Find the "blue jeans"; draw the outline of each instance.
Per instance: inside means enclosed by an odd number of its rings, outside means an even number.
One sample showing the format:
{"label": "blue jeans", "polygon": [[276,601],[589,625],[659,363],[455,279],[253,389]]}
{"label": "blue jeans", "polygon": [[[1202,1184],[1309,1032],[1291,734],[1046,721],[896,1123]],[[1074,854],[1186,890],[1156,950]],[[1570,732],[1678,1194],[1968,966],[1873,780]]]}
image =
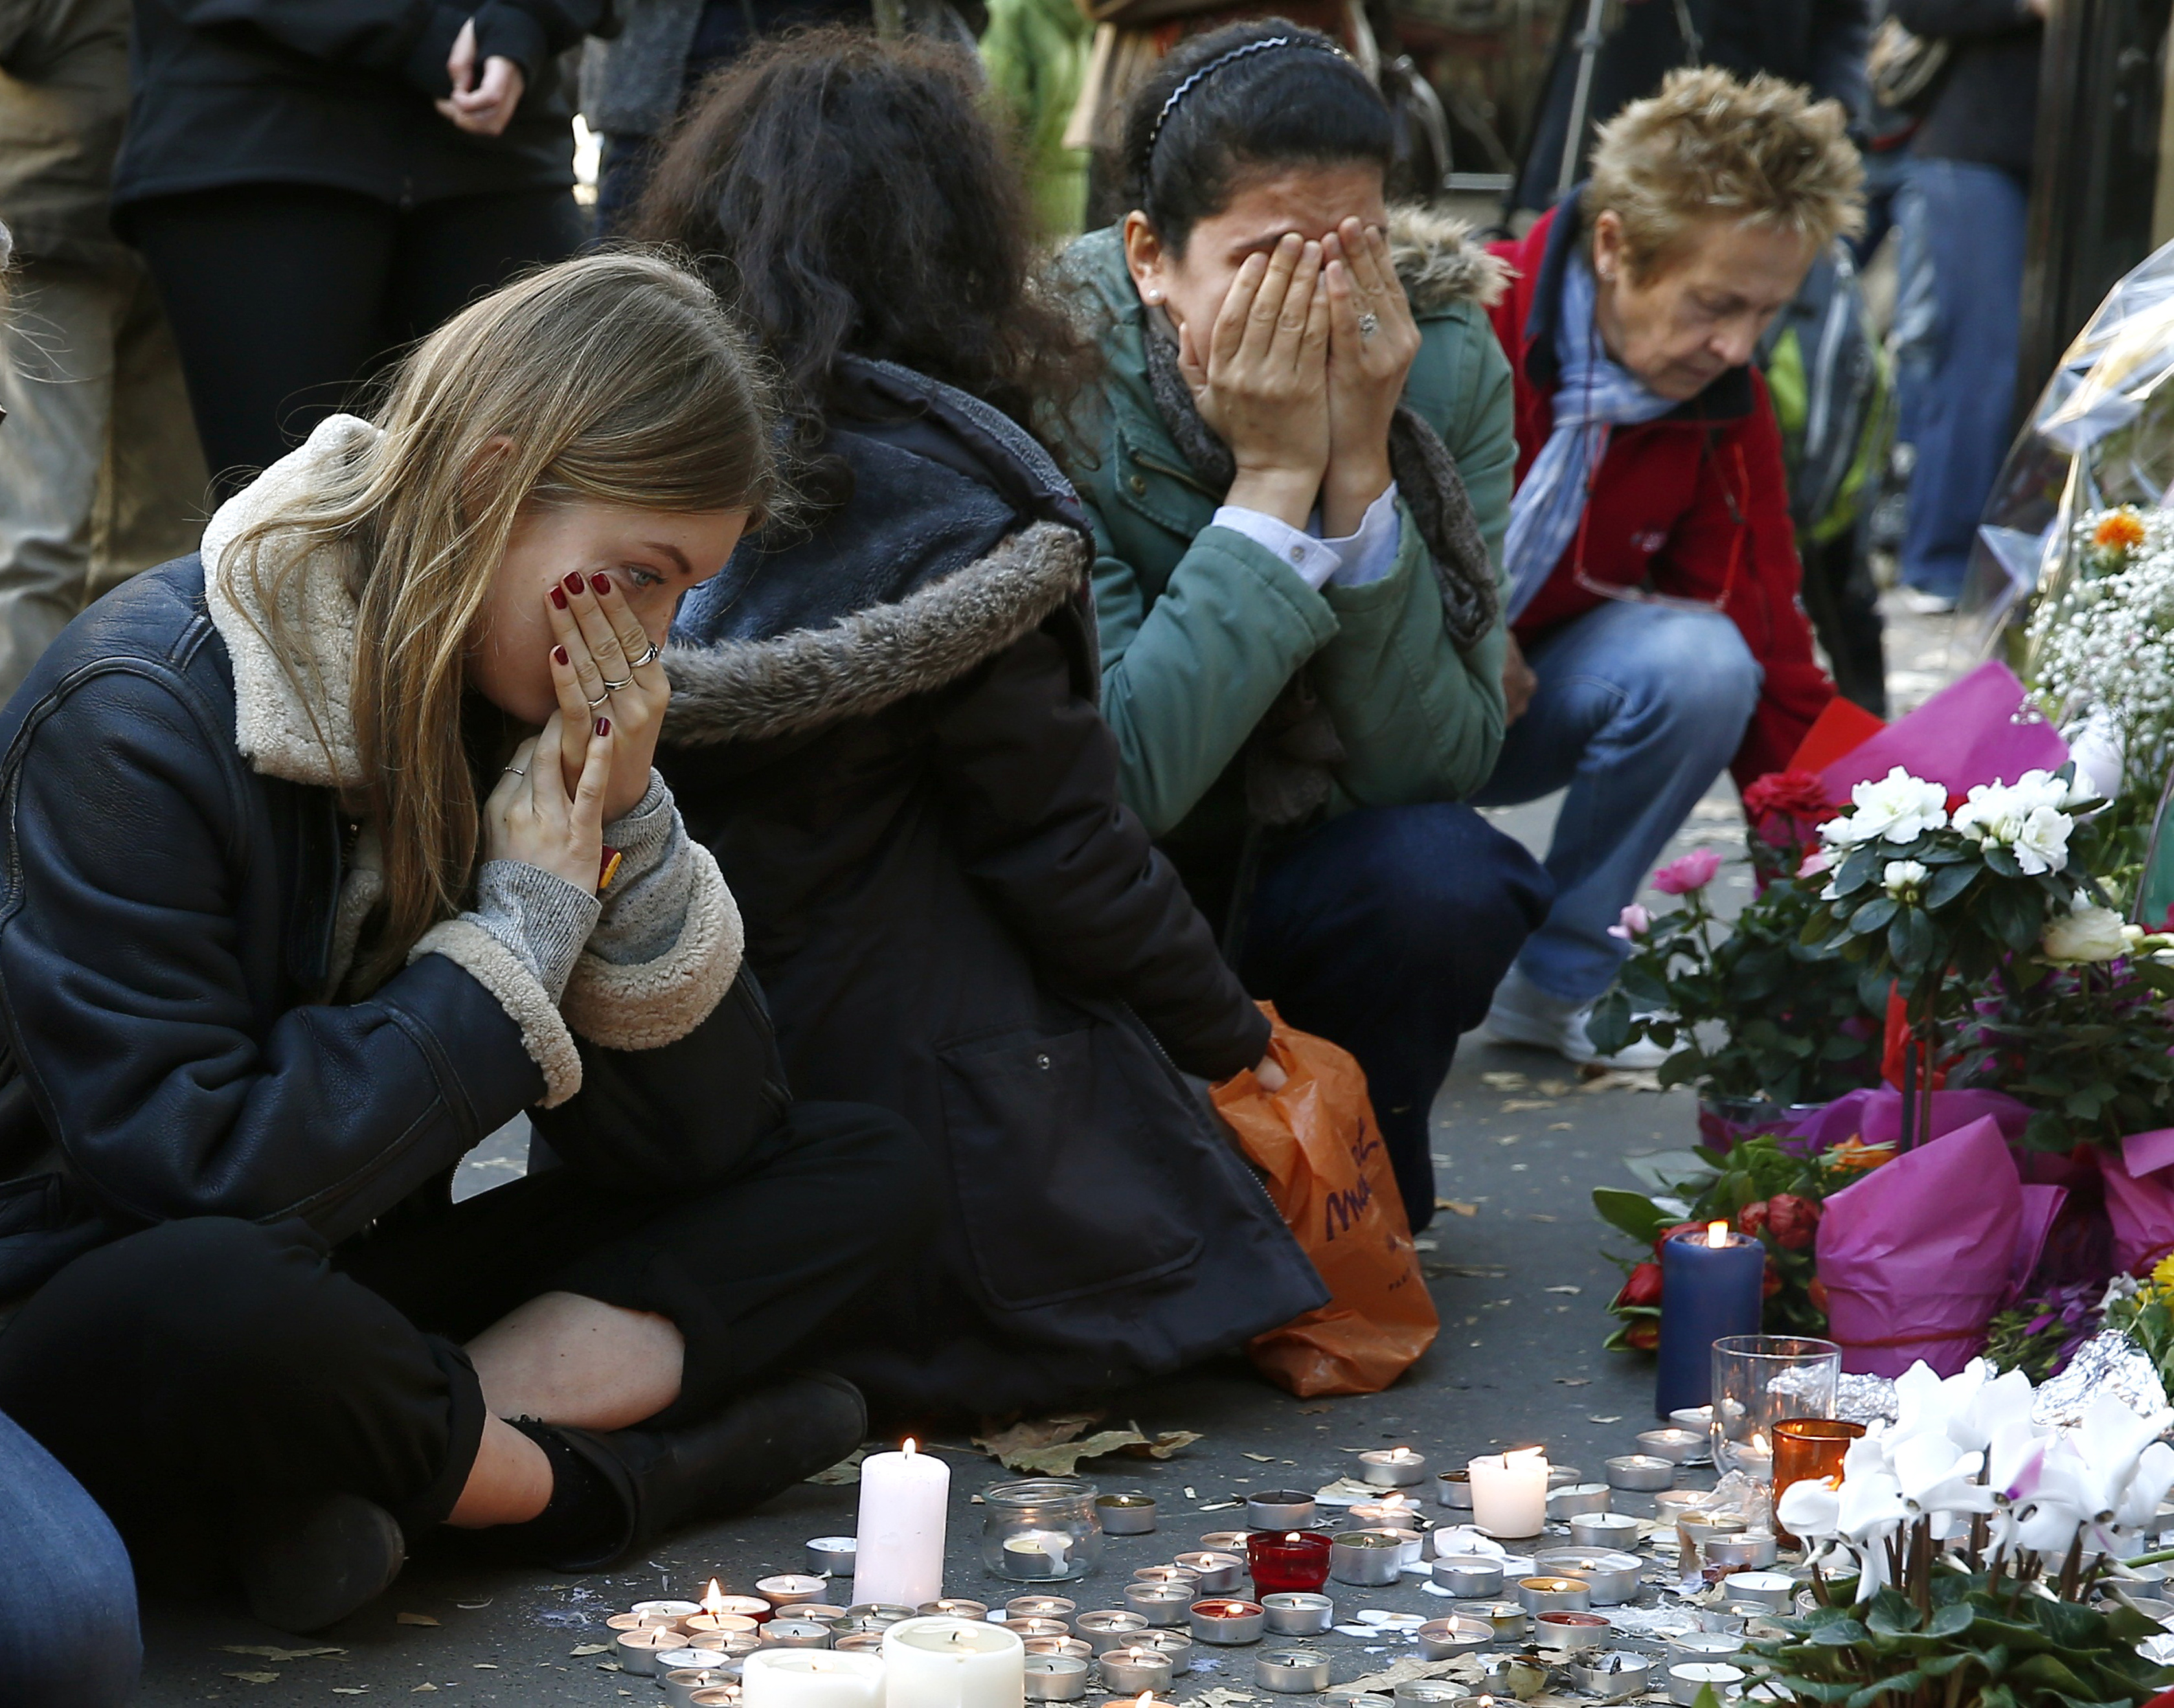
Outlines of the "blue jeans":
{"label": "blue jeans", "polygon": [[1975,534],[2012,435],[2028,188],[2005,170],[1974,162],[1913,159],[1901,211],[1906,248],[1923,257],[1932,280],[1932,323],[1920,350],[1906,350],[1899,368],[1902,419],[1916,451],[1901,564],[1902,580],[1912,586],[1952,598],[1960,592]]}
{"label": "blue jeans", "polygon": [[1552,886],[1532,856],[1467,806],[1447,803],[1361,809],[1333,819],[1265,862],[1247,913],[1239,972],[1252,994],[1273,1001],[1289,1024],[1338,1044],[1359,1061],[1413,1229],[1425,1228],[1435,1213],[1435,1192],[1429,1130],[1432,1102],[1450,1068],[1459,1035],[1479,1024],[1520,945],[1547,912]]}
{"label": "blue jeans", "polygon": [[1549,631],[1527,655],[1539,683],[1528,710],[1509,730],[1496,769],[1475,804],[1513,805],[1567,788],[1546,862],[1557,898],[1517,963],[1530,982],[1559,1001],[1582,1003],[1600,995],[1613,980],[1625,946],[1606,934],[1638,890],[1665,845],[1736,751],[1757,699],[1762,673],[1732,620],[1717,613],[1610,601]]}
{"label": "blue jeans", "polygon": [[0,1699],[14,1708],[105,1708],[126,1702],[135,1694],[142,1659],[131,1561],[111,1523],[81,1486],[35,1440],[3,1414],[0,1414]]}

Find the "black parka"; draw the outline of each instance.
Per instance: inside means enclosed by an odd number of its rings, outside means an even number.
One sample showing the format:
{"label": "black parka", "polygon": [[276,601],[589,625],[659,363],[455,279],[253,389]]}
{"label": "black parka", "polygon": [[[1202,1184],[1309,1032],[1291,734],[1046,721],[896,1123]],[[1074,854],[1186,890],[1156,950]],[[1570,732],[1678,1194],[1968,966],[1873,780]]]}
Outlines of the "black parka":
{"label": "black parka", "polygon": [[748,957],[768,989],[795,1095],[874,1103],[905,1115],[937,1152],[950,1182],[946,1229],[926,1264],[867,1311],[863,1345],[838,1365],[890,1404],[995,1412],[1044,1404],[1162,1372],[1235,1345],[1322,1302],[1319,1278],[1187,1075],[1219,1079],[1260,1059],[1268,1028],[1218,954],[1209,927],[1117,792],[1117,749],[1095,706],[1098,669],[1085,579],[1092,549],[1078,503],[1041,449],[993,409],[901,368],[846,360],[825,449],[852,470],[852,499],[812,529],[744,545],[723,575],[689,597],[668,658],[676,689],[660,762],[692,833],[713,850],[748,922]]}

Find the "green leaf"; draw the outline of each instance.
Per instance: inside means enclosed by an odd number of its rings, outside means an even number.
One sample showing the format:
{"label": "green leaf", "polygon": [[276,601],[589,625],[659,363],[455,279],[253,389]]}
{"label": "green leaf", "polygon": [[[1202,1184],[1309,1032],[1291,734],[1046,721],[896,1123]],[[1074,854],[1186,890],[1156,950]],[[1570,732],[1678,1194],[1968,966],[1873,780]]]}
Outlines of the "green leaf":
{"label": "green leaf", "polygon": [[1648,1247],[1662,1230],[1678,1219],[1665,1214],[1645,1196],[1620,1188],[1595,1188],[1592,1193],[1595,1209],[1603,1219]]}
{"label": "green leaf", "polygon": [[1631,1012],[1630,994],[1620,989],[1610,989],[1595,1003],[1587,1024],[1587,1035],[1602,1056],[1614,1055],[1630,1042]]}
{"label": "green leaf", "polygon": [[1881,1696],[1889,1694],[1906,1694],[1921,1682],[1923,1674],[1914,1667],[1875,1682],[1852,1693],[1846,1700],[1845,1708],[1867,1708]]}
{"label": "green leaf", "polygon": [[1923,905],[1928,911],[1938,911],[1956,901],[1977,878],[1980,868],[1973,862],[1958,861],[1958,863],[1939,865],[1924,895]]}
{"label": "green leaf", "polygon": [[1901,905],[1893,897],[1882,894],[1865,902],[1856,910],[1850,918],[1848,929],[1854,935],[1867,936],[1887,926],[1895,916]]}
{"label": "green leaf", "polygon": [[1970,1628],[1975,1619],[1975,1611],[1967,1603],[1960,1601],[1936,1608],[1923,1634],[1928,1637],[1943,1638],[1953,1636]]}

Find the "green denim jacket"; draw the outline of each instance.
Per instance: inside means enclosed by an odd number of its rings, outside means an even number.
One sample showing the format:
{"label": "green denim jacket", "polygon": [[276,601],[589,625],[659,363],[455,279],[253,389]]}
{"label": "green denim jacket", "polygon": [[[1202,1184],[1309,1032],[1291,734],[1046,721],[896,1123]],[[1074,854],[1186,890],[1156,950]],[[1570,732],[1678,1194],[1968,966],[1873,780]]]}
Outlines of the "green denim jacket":
{"label": "green denim jacket", "polygon": [[[1333,780],[1329,811],[1460,798],[1490,776],[1504,735],[1501,624],[1463,651],[1447,638],[1437,585],[1415,523],[1400,501],[1402,533],[1394,570],[1371,585],[1315,590],[1269,549],[1210,520],[1223,499],[1192,477],[1155,409],[1145,373],[1146,315],[1127,273],[1116,229],[1082,237],[1067,253],[1067,275],[1092,299],[1108,365],[1099,408],[1081,413],[1088,449],[1070,471],[1092,517],[1099,549],[1094,581],[1102,658],[1103,712],[1120,746],[1122,797],[1193,878],[1234,870],[1247,826],[1240,749],[1294,673],[1306,662],[1346,754]],[[1403,208],[1392,217],[1392,246],[1423,335],[1404,397],[1436,429],[1457,462],[1499,574],[1515,466],[1512,374],[1484,311],[1501,276],[1460,221]]]}

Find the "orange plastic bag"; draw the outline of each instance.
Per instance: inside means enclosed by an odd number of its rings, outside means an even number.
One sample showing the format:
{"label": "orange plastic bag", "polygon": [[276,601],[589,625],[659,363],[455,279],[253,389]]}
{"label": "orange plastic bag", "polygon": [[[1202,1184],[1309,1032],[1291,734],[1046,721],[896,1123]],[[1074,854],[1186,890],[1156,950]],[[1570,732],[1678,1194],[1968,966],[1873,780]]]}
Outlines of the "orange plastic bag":
{"label": "orange plastic bag", "polygon": [[1292,1029],[1263,1003],[1274,1027],[1269,1053],[1289,1077],[1282,1091],[1268,1094],[1249,1070],[1214,1088],[1214,1103],[1251,1160],[1268,1172],[1269,1193],[1333,1295],[1329,1303],[1253,1340],[1247,1349],[1257,1368],[1278,1385],[1297,1395],[1376,1393],[1396,1380],[1432,1343],[1440,1329],[1390,1163],[1371,1111],[1363,1073],[1352,1056],[1325,1040]]}

